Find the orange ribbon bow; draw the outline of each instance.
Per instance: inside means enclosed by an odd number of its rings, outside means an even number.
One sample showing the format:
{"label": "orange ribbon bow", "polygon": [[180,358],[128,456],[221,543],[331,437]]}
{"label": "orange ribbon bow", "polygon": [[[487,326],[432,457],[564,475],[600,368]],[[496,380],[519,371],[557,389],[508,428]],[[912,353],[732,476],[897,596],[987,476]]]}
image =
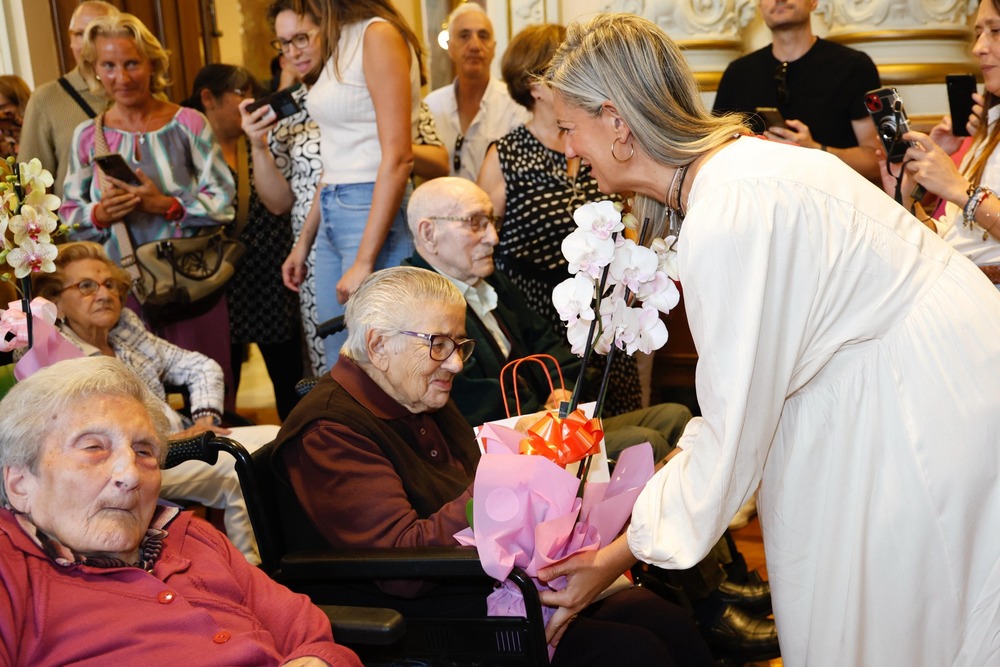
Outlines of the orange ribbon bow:
{"label": "orange ribbon bow", "polygon": [[600,451],[599,444],[603,436],[603,432],[600,420],[588,418],[580,408],[571,413],[564,419],[559,419],[556,412],[546,412],[541,419],[529,428],[526,437],[520,441],[519,453],[544,456],[558,465],[564,467]]}

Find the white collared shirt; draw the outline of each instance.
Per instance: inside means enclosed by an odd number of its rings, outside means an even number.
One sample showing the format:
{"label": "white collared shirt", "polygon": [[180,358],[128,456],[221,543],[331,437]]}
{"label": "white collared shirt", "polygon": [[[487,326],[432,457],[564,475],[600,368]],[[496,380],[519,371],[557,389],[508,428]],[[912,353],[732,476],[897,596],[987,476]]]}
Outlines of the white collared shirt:
{"label": "white collared shirt", "polygon": [[510,97],[506,84],[499,80],[491,78],[481,101],[479,110],[465,133],[460,152],[461,164],[459,171],[454,171],[454,153],[457,140],[462,133],[456,93],[457,79],[451,84],[433,91],[426,96],[425,101],[433,114],[439,135],[449,153],[449,163],[452,176],[457,176],[476,181],[489,144],[531,119],[531,113]]}
{"label": "white collared shirt", "polygon": [[439,271],[442,275],[452,282],[463,295],[468,305],[482,321],[496,342],[505,358],[509,355],[511,347],[510,342],[503,332],[495,316],[492,312],[496,307],[498,302],[497,294],[494,288],[484,280],[479,280],[474,286]]}

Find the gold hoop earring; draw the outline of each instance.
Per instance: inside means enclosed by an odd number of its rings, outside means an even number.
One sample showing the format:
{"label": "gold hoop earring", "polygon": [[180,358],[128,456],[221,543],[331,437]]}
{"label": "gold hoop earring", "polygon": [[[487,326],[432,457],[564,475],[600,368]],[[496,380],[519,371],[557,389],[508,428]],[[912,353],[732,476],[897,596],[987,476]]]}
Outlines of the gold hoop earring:
{"label": "gold hoop earring", "polygon": [[615,148],[617,144],[621,143],[619,139],[616,137],[613,142],[611,146],[611,155],[617,162],[622,163],[629,161],[634,155],[635,150],[633,144],[629,146],[631,150],[630,154],[624,159],[618,157],[615,152]]}

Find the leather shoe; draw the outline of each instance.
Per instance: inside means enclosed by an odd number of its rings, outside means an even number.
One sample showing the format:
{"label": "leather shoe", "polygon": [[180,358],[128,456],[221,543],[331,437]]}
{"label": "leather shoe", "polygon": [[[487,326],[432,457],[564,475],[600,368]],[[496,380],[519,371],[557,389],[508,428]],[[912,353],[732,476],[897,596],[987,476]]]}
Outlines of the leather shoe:
{"label": "leather shoe", "polygon": [[765,581],[754,583],[748,580],[747,583],[742,584],[727,580],[721,583],[717,589],[717,596],[722,602],[738,606],[744,610],[755,615],[764,616],[770,614],[772,610],[769,584]]}
{"label": "leather shoe", "polygon": [[710,626],[701,628],[703,636],[717,657],[731,658],[744,662],[754,662],[774,659],[781,656],[775,623],[772,619],[755,617],[732,605],[725,605],[716,620]]}

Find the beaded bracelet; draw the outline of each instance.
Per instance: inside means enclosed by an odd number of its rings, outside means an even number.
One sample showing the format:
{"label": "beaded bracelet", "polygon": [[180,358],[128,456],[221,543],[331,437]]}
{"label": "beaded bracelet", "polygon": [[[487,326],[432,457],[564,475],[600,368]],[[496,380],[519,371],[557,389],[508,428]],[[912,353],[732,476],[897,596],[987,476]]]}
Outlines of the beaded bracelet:
{"label": "beaded bracelet", "polygon": [[192,420],[196,421],[202,417],[211,415],[214,425],[219,426],[222,424],[221,413],[214,409],[205,407],[192,411]]}
{"label": "beaded bracelet", "polygon": [[972,192],[963,209],[963,216],[964,226],[970,226],[975,224],[975,216],[978,209],[984,200],[988,197],[995,194],[990,189],[982,186],[977,186]]}

